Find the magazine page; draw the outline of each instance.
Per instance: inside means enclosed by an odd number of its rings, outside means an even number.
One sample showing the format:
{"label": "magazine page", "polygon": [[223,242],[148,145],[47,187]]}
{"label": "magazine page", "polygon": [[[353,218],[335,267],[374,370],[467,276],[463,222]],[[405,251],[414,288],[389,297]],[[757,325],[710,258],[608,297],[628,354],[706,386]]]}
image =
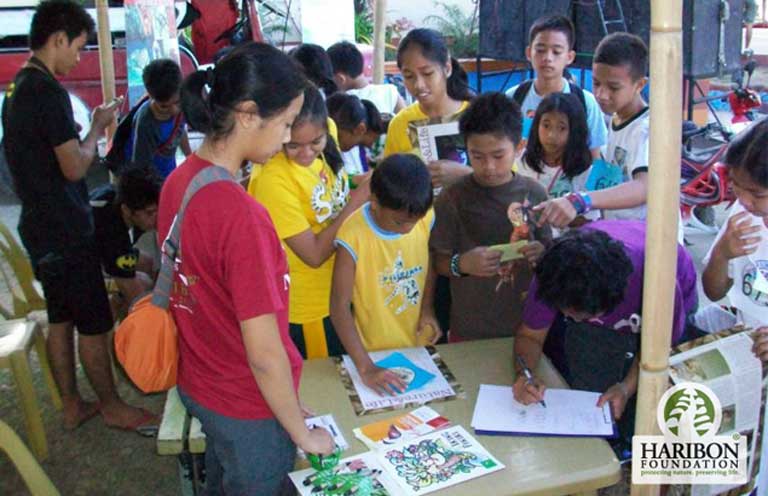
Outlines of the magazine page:
{"label": "magazine page", "polygon": [[[739,327],[719,332],[681,345],[673,351],[670,357],[670,379],[673,384],[688,381],[704,384],[713,390],[722,404],[722,420],[719,435],[738,433],[747,438],[748,474],[753,482],[759,468],[762,443],[761,429],[765,406],[766,384],[761,362],[752,351],[753,340],[751,331]],[[752,482],[742,486],[712,485],[676,486],[672,494],[699,496],[712,496],[721,494],[746,495],[752,488]]]}
{"label": "magazine page", "polygon": [[402,494],[411,496],[431,493],[476,478],[504,469],[506,467],[494,457],[461,426],[454,426],[413,440],[395,445],[377,455],[384,470],[400,487]]}
{"label": "magazine page", "polygon": [[464,164],[468,164],[466,148],[463,138],[459,131],[459,124],[457,120],[453,122],[420,126],[417,130],[419,143],[419,149],[424,160],[428,164],[433,161],[438,160],[449,160]]}
{"label": "magazine page", "polygon": [[418,437],[428,434],[451,425],[450,421],[431,408],[425,406],[416,409],[409,413],[366,425],[353,430],[356,437],[372,450],[377,451],[385,450],[397,443],[413,440]]}
{"label": "magazine page", "polygon": [[378,365],[393,371],[409,386],[405,392],[389,396],[381,396],[375,391],[365,386],[351,358],[347,354],[336,360],[343,384],[346,388],[356,414],[361,415],[418,406],[434,401],[444,401],[464,396],[463,390],[433,347],[388,350],[370,353],[371,360]]}

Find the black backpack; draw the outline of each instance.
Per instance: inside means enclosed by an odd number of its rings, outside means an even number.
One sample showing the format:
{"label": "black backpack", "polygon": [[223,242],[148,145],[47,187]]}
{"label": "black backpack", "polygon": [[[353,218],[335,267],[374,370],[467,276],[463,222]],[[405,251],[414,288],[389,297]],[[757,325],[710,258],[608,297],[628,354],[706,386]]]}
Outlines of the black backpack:
{"label": "black backpack", "polygon": [[119,120],[111,142],[111,146],[103,160],[103,163],[108,170],[116,175],[120,175],[125,168],[126,164],[125,147],[130,138],[133,126],[133,120],[139,108],[148,100],[149,96],[145,95],[139,102],[130,109],[128,113]]}
{"label": "black backpack", "polygon": [[[534,80],[532,79],[528,79],[520,84],[514,92],[512,98],[518,105],[522,107],[524,101],[532,87]],[[588,111],[586,101],[583,89],[575,83],[570,81],[566,81],[569,86],[570,93],[575,95],[581,103],[587,116]]]}

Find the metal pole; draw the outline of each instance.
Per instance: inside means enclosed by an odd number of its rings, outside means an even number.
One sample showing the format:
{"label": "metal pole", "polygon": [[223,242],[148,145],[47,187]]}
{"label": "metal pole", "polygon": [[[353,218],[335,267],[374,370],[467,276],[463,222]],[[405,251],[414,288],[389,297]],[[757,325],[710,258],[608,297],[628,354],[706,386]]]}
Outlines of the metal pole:
{"label": "metal pole", "polygon": [[384,82],[385,57],[385,41],[386,19],[386,0],[375,0],[374,19],[373,61],[373,83],[380,84]]}

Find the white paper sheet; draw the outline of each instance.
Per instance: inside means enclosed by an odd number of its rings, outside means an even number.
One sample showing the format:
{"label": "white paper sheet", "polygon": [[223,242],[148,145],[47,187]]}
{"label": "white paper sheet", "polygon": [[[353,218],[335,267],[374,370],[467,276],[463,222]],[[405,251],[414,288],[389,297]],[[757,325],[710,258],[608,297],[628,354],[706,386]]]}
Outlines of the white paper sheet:
{"label": "white paper sheet", "polygon": [[419,388],[404,393],[391,396],[382,396],[373,390],[364,385],[352,359],[347,355],[343,355],[343,364],[348,371],[364,409],[369,410],[402,405],[406,403],[424,403],[431,400],[452,396],[456,394],[436,365],[425,348],[407,348],[368,353],[373,362],[377,362],[397,352],[401,353],[416,365],[435,376],[431,381]]}
{"label": "white paper sheet", "polygon": [[544,397],[546,408],[539,404],[523,405],[514,399],[512,387],[482,384],[480,388],[471,425],[476,431],[499,433],[566,436],[584,436],[607,437],[614,435],[614,428],[609,404],[597,409],[596,404],[600,394],[592,392],[558,389],[547,389]]}

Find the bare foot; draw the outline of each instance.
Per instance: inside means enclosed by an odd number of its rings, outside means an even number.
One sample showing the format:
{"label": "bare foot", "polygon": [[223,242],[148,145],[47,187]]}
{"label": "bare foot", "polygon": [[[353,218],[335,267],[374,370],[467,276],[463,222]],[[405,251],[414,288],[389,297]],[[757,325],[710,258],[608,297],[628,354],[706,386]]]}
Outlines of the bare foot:
{"label": "bare foot", "polygon": [[87,421],[93,418],[99,411],[100,406],[98,402],[86,402],[82,400],[79,400],[69,405],[65,406],[63,414],[63,425],[66,430],[74,430]]}
{"label": "bare foot", "polygon": [[151,435],[155,433],[160,423],[161,417],[141,408],[134,407],[126,404],[121,401],[112,404],[108,407],[102,407],[101,412],[103,419],[108,427],[130,431],[135,431],[144,435]]}

